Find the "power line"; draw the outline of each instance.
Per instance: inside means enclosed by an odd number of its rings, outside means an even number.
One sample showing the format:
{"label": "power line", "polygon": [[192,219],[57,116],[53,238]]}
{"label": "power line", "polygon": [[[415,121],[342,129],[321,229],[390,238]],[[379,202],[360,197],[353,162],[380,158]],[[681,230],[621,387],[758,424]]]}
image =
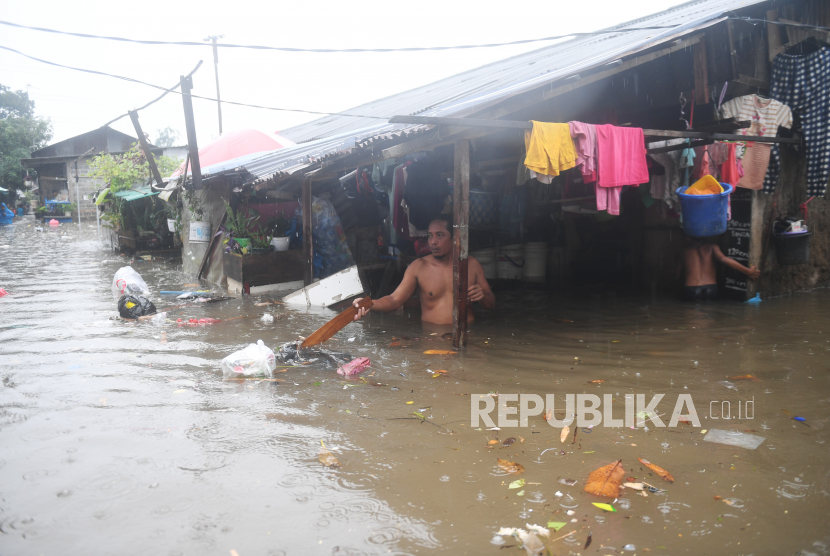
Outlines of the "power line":
{"label": "power line", "polygon": [[[332,53],[358,53],[373,52],[377,53],[400,52],[435,51],[501,47],[556,40],[566,38],[651,30],[673,29],[677,26],[656,26],[605,30],[592,32],[577,33],[571,33],[563,35],[498,43],[491,43],[448,46],[418,47],[390,48],[360,48],[336,49],[281,47],[257,45],[244,45],[228,43],[216,43],[211,46],[226,48],[235,48],[259,50],[269,50],[289,52]],[[185,41],[161,41],[132,39],[123,37],[107,36],[71,32],[39,27],[28,26],[0,20],[0,24],[25,29],[84,38],[98,39],[149,45],[198,46],[205,46],[205,42]]]}
{"label": "power line", "polygon": [[[0,45],[0,49],[6,50],[36,61],[53,66],[91,74],[109,77],[125,81],[139,84],[163,91],[165,93],[142,109],[159,100],[168,93],[183,94],[173,88],[167,88],[128,77],[111,74],[95,70],[74,67],[52,62],[31,56],[14,49]],[[305,113],[315,115],[326,115],[345,116],[376,119],[388,121],[389,117],[374,116],[339,112],[326,112],[287,108],[273,107],[223,100],[222,103],[246,107],[276,111]],[[191,97],[214,102],[218,102],[218,99],[209,97],[191,94]],[[125,114],[113,121],[125,116]]]}

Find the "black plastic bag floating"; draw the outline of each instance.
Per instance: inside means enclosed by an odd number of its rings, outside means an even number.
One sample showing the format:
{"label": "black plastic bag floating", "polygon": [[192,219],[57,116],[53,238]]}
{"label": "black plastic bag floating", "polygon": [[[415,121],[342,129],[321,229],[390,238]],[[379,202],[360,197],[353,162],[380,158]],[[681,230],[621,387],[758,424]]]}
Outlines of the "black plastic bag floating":
{"label": "black plastic bag floating", "polygon": [[118,302],[118,310],[121,317],[124,318],[135,319],[142,316],[151,315],[156,313],[156,308],[154,304],[146,298],[138,295],[126,294],[121,297]]}

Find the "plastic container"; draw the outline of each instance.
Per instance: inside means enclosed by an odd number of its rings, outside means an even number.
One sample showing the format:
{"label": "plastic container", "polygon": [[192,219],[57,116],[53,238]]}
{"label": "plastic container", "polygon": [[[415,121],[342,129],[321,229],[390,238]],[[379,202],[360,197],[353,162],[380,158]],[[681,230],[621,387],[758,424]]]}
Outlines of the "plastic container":
{"label": "plastic container", "polygon": [[477,260],[481,264],[484,271],[484,275],[487,280],[492,280],[496,278],[496,247],[489,248],[472,251],[469,254]]}
{"label": "plastic container", "polygon": [[250,238],[234,238],[235,241],[239,244],[240,248],[246,248],[250,246],[251,240]]}
{"label": "plastic container", "polygon": [[530,281],[543,281],[546,277],[548,245],[546,242],[530,242],[525,244],[523,253],[524,265],[522,272],[522,279]]}
{"label": "plastic container", "polygon": [[469,190],[469,226],[498,226],[499,194],[491,192],[479,190]]}
{"label": "plastic container", "polygon": [[122,296],[126,294],[130,294],[138,296],[149,296],[150,292],[146,283],[140,275],[131,267],[121,267],[114,275],[111,288],[114,297],[117,301]]}
{"label": "plastic container", "polygon": [[809,249],[811,232],[807,231],[801,232],[791,232],[779,234],[774,234],[774,238],[776,250],[776,257],[779,265],[797,265],[809,263]]}
{"label": "plastic container", "polygon": [[18,207],[17,210],[17,216],[22,217],[24,214],[24,210],[22,207]]}
{"label": "plastic container", "polygon": [[734,188],[730,184],[720,183],[725,192],[719,194],[703,195],[688,195],[684,193],[685,187],[678,187],[676,191],[680,199],[683,222],[683,228],[686,235],[693,237],[707,237],[719,235],[725,232],[727,228],[728,199]]}
{"label": "plastic container", "polygon": [[175,232],[175,227],[176,221],[173,219],[167,219],[168,229],[171,232]]}
{"label": "plastic container", "polygon": [[196,221],[190,223],[189,234],[189,242],[202,242],[206,243],[210,241],[211,237],[211,227],[210,222]]}
{"label": "plastic container", "polygon": [[271,241],[271,245],[273,245],[276,251],[286,251],[289,249],[290,237],[274,237]]}
{"label": "plastic container", "polygon": [[516,280],[521,279],[524,265],[523,252],[523,245],[519,244],[500,246],[498,252],[496,270],[496,275],[497,279]]}

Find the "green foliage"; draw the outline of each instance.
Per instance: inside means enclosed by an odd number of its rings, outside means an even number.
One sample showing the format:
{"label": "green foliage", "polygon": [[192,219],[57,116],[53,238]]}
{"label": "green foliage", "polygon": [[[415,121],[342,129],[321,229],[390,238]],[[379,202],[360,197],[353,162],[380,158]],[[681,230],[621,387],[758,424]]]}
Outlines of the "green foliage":
{"label": "green foliage", "polygon": [[20,190],[24,188],[23,182],[24,170],[21,166],[20,159],[29,158],[32,151],[45,146],[52,136],[51,124],[48,119],[36,117],[34,113],[34,102],[28,99],[28,93],[21,91],[12,91],[7,87],[0,84],[0,186],[13,190]]}
{"label": "green foliage", "polygon": [[172,147],[178,139],[179,135],[179,132],[169,127],[156,131],[156,138],[153,142],[154,145],[160,147]]}
{"label": "green foliage", "polygon": [[[148,181],[151,176],[149,165],[138,143],[134,143],[130,150],[122,154],[114,155],[107,153],[103,153],[90,160],[88,176],[94,179],[99,179],[105,182],[112,193],[129,189],[144,182]],[[162,177],[168,176],[181,164],[178,160],[171,157],[153,155]],[[99,197],[95,204],[99,204],[104,200]]]}
{"label": "green foliage", "polygon": [[227,213],[227,217],[225,227],[235,238],[244,238],[249,237],[247,230],[249,226],[253,224],[258,219],[258,215],[247,217],[240,211],[234,211],[227,201],[224,201]]}

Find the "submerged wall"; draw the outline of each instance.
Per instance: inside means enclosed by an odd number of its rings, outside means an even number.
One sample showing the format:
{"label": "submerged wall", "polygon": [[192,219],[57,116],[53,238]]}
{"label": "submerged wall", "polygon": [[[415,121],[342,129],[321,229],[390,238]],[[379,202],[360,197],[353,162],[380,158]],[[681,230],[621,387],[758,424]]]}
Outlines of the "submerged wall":
{"label": "submerged wall", "polygon": [[794,292],[830,285],[830,203],[826,198],[816,197],[807,205],[808,211],[807,225],[812,234],[810,241],[810,259],[808,264],[789,266],[782,266],[777,263],[775,245],[770,235],[772,220],[785,216],[802,216],[799,206],[808,199],[806,191],[806,162],[803,149],[798,152],[787,146],[782,146],[780,184],[774,194],[766,195],[766,205],[764,213],[763,240],[768,246],[759,266],[762,272],[759,287],[762,297],[785,295]]}
{"label": "submerged wall", "polygon": [[[188,207],[187,201],[183,197],[184,207],[182,213],[183,238],[182,257],[184,273],[195,278],[198,273],[203,257],[208,248],[209,243],[190,242],[189,233],[191,221],[195,219]],[[224,200],[229,198],[228,186],[224,183],[215,183],[196,193],[201,198],[204,214],[201,220],[211,222],[211,230],[215,230],[225,212]],[[224,287],[227,285],[223,270],[222,260],[223,246],[217,245],[212,255],[208,271],[202,278]],[[184,191],[179,193],[184,195]]]}

